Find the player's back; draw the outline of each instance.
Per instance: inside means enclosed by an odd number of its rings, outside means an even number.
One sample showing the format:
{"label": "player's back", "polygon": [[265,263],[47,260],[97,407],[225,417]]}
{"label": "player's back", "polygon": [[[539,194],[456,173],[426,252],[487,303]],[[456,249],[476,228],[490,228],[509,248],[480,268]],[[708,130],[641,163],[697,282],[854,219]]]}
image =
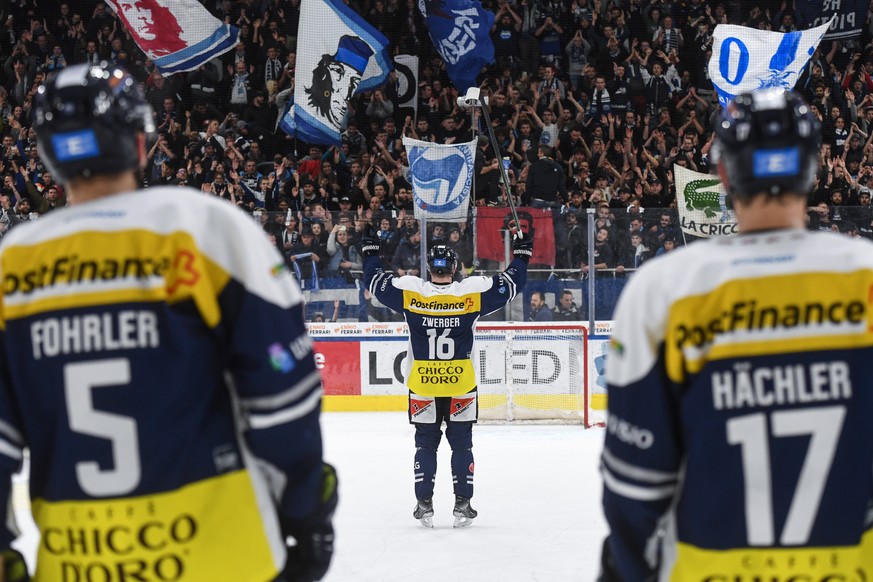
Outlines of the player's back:
{"label": "player's back", "polygon": [[237,360],[255,331],[245,329],[246,316],[274,310],[280,320],[300,292],[271,280],[272,255],[247,252],[247,247],[263,232],[229,204],[187,190],[154,188],[144,192],[120,194],[52,213],[32,224],[14,229],[4,241],[0,261],[4,291],[2,314],[6,374],[16,413],[0,412],[4,426],[19,426],[32,457],[30,481],[34,516],[41,530],[38,579],[89,579],[89,573],[107,579],[217,579],[268,580],[283,563],[284,553],[265,488],[241,442],[236,399],[225,374],[230,365],[255,365]]}
{"label": "player's back", "polygon": [[[873,575],[873,394],[873,245],[836,235],[795,230],[748,235],[692,245],[641,270],[625,291],[620,309],[645,322],[646,337],[629,337],[617,328],[614,370],[610,370],[610,421],[604,472],[624,470],[612,461],[653,469],[676,468],[676,501],[667,519],[662,579],[722,581],[781,580],[854,580],[862,570]],[[669,473],[637,473],[636,478],[669,494]],[[630,355],[646,354],[635,361],[627,361]],[[650,416],[647,410],[671,411]]]}
{"label": "player's back", "polygon": [[[494,309],[496,293],[504,303],[511,296],[507,285],[501,277],[475,277],[445,285],[438,285],[409,276],[392,279],[393,287],[402,293],[402,309],[409,328],[409,343],[412,356],[406,363],[407,384],[419,395],[440,396],[455,395],[469,391],[476,385],[475,372],[468,354],[472,353],[475,323],[481,315]],[[502,282],[495,285],[495,279]]]}

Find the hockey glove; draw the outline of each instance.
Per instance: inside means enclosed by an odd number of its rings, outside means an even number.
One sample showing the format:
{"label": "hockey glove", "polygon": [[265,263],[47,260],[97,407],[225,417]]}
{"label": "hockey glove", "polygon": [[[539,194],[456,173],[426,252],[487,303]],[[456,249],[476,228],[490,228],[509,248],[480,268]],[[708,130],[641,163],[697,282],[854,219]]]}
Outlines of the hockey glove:
{"label": "hockey glove", "polygon": [[532,239],[528,238],[523,232],[520,231],[516,233],[512,243],[512,251],[514,256],[521,259],[526,263],[528,263],[532,255],[533,243]]}
{"label": "hockey glove", "polygon": [[2,579],[6,582],[27,582],[30,580],[25,560],[19,552],[11,548],[1,553],[4,577]]}
{"label": "hockey glove", "polygon": [[312,516],[300,522],[291,523],[283,522],[282,527],[283,533],[296,539],[296,545],[288,548],[288,561],[283,572],[283,582],[313,582],[321,579],[326,574],[332,558],[334,534],[332,519],[338,500],[337,486],[338,480],[334,466],[324,463],[320,496],[320,506]]}
{"label": "hockey glove", "polygon": [[381,241],[368,226],[361,239],[361,252],[364,259],[374,256],[379,256],[381,249]]}

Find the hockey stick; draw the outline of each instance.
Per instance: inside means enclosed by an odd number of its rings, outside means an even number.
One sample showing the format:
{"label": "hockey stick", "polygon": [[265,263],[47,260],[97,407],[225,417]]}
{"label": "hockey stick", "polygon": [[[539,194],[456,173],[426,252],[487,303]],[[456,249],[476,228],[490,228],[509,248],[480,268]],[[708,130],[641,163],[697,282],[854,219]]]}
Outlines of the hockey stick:
{"label": "hockey stick", "polygon": [[[458,97],[457,102],[460,107],[480,108],[484,117],[489,137],[495,156],[499,157],[500,151],[496,136],[491,123],[490,116],[487,108],[487,104],[480,99],[481,90],[476,87],[469,87],[464,97]],[[516,230],[520,230],[520,224],[513,199],[507,172],[503,164],[498,164]]]}

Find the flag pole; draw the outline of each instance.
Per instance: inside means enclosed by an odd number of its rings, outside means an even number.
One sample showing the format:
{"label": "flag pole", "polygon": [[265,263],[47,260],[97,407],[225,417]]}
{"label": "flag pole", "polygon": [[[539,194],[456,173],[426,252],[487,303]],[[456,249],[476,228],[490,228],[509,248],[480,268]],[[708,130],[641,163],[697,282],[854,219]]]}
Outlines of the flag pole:
{"label": "flag pole", "polygon": [[423,280],[428,281],[427,262],[427,220],[424,214],[419,220],[419,227],[421,235],[420,238],[420,268],[419,277]]}
{"label": "flag pole", "polygon": [[[487,99],[480,98],[481,94],[481,90],[476,87],[469,87],[464,97],[458,97],[457,102],[460,107],[467,107],[472,108],[479,107],[482,112],[491,145],[495,156],[500,158],[500,150],[493,127],[491,123],[490,114],[487,107]],[[516,210],[512,194],[510,190],[510,184],[506,170],[503,164],[499,162],[498,167],[500,172],[510,209],[516,228],[520,228],[520,224]]]}

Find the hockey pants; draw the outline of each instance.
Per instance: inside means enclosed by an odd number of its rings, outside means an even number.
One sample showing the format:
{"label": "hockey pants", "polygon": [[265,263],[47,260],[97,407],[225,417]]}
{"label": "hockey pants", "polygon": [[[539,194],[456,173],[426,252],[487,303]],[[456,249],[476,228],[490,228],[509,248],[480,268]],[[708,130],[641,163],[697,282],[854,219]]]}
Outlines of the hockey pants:
{"label": "hockey pants", "polygon": [[414,466],[415,494],[417,499],[432,499],[437,465],[437,451],[442,435],[441,427],[442,421],[446,421],[446,437],[452,450],[451,467],[453,478],[453,487],[455,495],[472,498],[473,494],[474,460],[472,449],[472,422],[453,422],[449,420],[446,407],[446,415],[438,414],[436,423],[416,424],[415,441],[416,450]]}

